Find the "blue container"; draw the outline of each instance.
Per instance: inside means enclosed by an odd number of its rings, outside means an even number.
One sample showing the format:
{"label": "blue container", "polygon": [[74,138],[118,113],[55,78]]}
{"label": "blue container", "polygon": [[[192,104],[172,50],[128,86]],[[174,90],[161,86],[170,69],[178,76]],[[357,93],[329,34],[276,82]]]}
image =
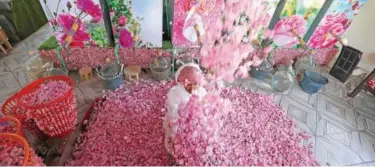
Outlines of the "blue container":
{"label": "blue container", "polygon": [[107,65],[103,67],[98,71],[98,69],[97,68],[97,73],[98,75],[101,79],[103,83],[104,88],[114,90],[120,86],[123,82],[124,77],[123,72],[123,65],[117,64],[110,64],[112,65]]}
{"label": "blue container", "polygon": [[328,79],[315,72],[313,72],[305,71],[304,74],[303,78],[300,83],[301,88],[306,92],[312,94],[316,93],[320,90],[322,86],[328,83]]}
{"label": "blue container", "polygon": [[113,90],[119,87],[123,82],[124,77],[122,73],[121,75],[120,75],[117,77],[111,78],[113,79],[103,79],[104,88],[106,89],[110,89]]}

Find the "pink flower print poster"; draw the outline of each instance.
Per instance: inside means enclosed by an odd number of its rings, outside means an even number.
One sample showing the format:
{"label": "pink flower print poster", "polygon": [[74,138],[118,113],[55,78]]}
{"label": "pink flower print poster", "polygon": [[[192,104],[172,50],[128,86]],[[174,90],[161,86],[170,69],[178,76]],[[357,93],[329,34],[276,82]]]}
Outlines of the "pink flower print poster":
{"label": "pink flower print poster", "polygon": [[221,7],[223,3],[223,0],[175,0],[174,8],[173,25],[172,38],[172,42],[175,47],[180,47],[197,46],[197,36],[194,27],[196,24],[201,36],[205,34],[204,26],[212,24],[218,19],[221,14]]}
{"label": "pink flower print poster", "polygon": [[81,48],[86,46],[105,47],[109,46],[108,38],[104,24],[101,8],[99,0],[40,0],[40,2],[45,14],[48,19],[50,24],[53,29],[55,38],[60,45],[67,44],[69,43],[68,47],[77,47]]}
{"label": "pink flower print poster", "polygon": [[312,35],[307,43],[309,47],[316,49],[333,47],[337,42],[337,38],[332,35],[341,36],[346,32],[352,21],[352,19],[359,13],[359,8],[363,6],[368,0],[335,0],[331,5],[328,10],[326,14]]}

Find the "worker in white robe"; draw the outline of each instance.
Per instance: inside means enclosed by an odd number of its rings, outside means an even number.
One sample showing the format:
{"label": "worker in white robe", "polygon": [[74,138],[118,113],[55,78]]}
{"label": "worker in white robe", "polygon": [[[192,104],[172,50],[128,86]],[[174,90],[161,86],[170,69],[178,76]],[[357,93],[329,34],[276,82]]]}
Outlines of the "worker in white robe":
{"label": "worker in white robe", "polygon": [[177,85],[171,88],[168,93],[167,98],[167,112],[164,119],[163,123],[163,127],[165,132],[165,136],[164,143],[166,149],[171,155],[173,152],[171,141],[171,137],[173,137],[173,128],[171,124],[172,121],[177,119],[179,114],[178,113],[179,106],[187,103],[192,94],[196,95],[201,98],[202,98],[208,93],[203,86],[205,82],[204,76],[198,65],[194,63],[187,63],[178,69],[175,75],[175,79],[177,83]]}

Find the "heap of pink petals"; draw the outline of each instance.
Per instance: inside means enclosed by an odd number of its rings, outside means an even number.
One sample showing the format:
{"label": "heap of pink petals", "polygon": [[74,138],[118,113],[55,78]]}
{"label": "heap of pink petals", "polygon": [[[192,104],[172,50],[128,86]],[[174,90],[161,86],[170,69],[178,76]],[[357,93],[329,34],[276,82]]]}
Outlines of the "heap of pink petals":
{"label": "heap of pink petals", "polygon": [[[112,48],[88,47],[83,48],[70,48],[70,55],[65,50],[61,50],[61,54],[69,70],[78,70],[84,67],[91,67],[95,68],[104,64],[106,64],[106,59],[109,58],[111,62],[115,62],[114,49]],[[144,68],[149,67],[149,65],[155,58],[158,54],[158,52],[162,52],[162,56],[171,57],[170,53],[164,50],[157,48],[138,48],[134,51],[130,48],[119,48],[119,58],[122,64],[135,64],[139,65]],[[55,65],[61,65],[60,61],[57,57],[55,50],[40,50],[39,52],[41,57],[51,59]]]}
{"label": "heap of pink petals", "polygon": [[[312,146],[303,146],[300,144],[301,140],[311,137],[305,133],[297,133],[295,130],[295,122],[287,118],[286,113],[273,103],[271,97],[254,93],[237,88],[227,88],[222,92],[222,96],[231,100],[234,109],[225,116],[221,115],[217,122],[210,124],[210,128],[204,128],[208,127],[205,118],[202,114],[201,105],[197,105],[197,99],[193,98],[187,103],[186,109],[180,109],[186,113],[180,114],[178,130],[173,139],[176,162],[180,165],[204,165],[227,166],[313,166],[318,165],[314,158],[313,154],[310,150]],[[215,118],[215,114],[213,117],[207,117],[208,120]],[[219,134],[214,135],[218,130]],[[196,111],[190,113],[188,111]]]}
{"label": "heap of pink petals", "polygon": [[[180,165],[270,165],[281,166],[279,165],[311,166],[317,164],[309,147],[304,147],[299,144],[301,140],[307,139],[310,135],[295,132],[295,123],[287,117],[286,112],[274,104],[269,96],[257,94],[237,88],[227,88],[221,93],[223,98],[231,99],[233,110],[226,110],[229,104],[221,101],[219,97],[211,93],[205,98],[209,104],[213,105],[213,110],[200,110],[204,106],[196,105],[199,100],[193,96],[186,107],[186,112],[180,114],[182,119],[177,121],[180,127],[176,130],[174,159]],[[159,83],[148,81],[143,81],[128,88],[124,87],[104,95],[106,99],[103,105],[95,108],[96,113],[92,122],[89,123],[88,131],[80,137],[80,142],[75,145],[72,160],[68,161],[66,165],[133,165],[137,166],[148,165],[169,165],[173,163],[164,147],[163,140],[164,134],[162,126],[162,119],[166,111],[164,107],[167,91],[172,87],[174,83]],[[203,119],[204,114],[214,116]],[[219,106],[224,110],[218,110]],[[187,112],[193,110],[198,112]],[[227,111],[222,113],[218,111]]]}
{"label": "heap of pink petals", "polygon": [[[10,144],[4,144],[0,145],[0,166],[21,166],[23,165],[24,157],[24,150],[22,146],[18,144],[12,143],[10,143],[14,146],[10,146]],[[42,159],[35,154],[33,149],[31,147],[30,150],[30,154],[31,162],[33,162],[33,164],[29,164],[27,165],[34,166],[45,166]]]}
{"label": "heap of pink petals", "polygon": [[35,105],[50,102],[58,98],[60,98],[64,96],[71,88],[66,82],[62,81],[50,81],[48,82],[40,85],[40,87],[33,92],[22,97],[21,100],[24,104],[31,105]]}
{"label": "heap of pink petals", "polygon": [[106,100],[101,107],[95,107],[96,115],[94,120],[88,125],[88,131],[80,137],[82,142],[76,144],[73,154],[73,159],[68,161],[66,165],[73,166],[104,166],[102,165],[111,166],[117,165],[130,166],[163,166],[172,165],[173,162],[165,148],[163,142],[164,134],[162,126],[162,119],[166,111],[164,107],[167,93],[172,84],[171,82],[165,83],[160,83],[149,81],[139,81],[139,83],[133,85],[129,88],[123,87],[118,89],[103,96]]}

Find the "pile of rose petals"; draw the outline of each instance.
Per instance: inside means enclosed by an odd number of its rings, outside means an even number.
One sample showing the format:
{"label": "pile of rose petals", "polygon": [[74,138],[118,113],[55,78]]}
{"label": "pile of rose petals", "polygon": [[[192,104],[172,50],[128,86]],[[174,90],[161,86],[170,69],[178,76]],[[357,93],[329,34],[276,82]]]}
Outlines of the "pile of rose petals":
{"label": "pile of rose petals", "polygon": [[[225,117],[220,117],[219,125],[213,126],[211,130],[196,128],[196,134],[207,136],[211,135],[217,130],[214,128],[219,128],[219,136],[203,140],[195,135],[191,135],[191,137],[185,136],[181,131],[191,132],[191,128],[184,125],[178,127],[173,141],[175,150],[175,159],[179,165],[190,166],[192,165],[227,166],[309,166],[318,165],[314,158],[313,154],[310,150],[311,146],[306,147],[301,145],[299,141],[310,138],[308,134],[295,132],[295,123],[287,117],[286,113],[274,104],[271,97],[250,92],[237,87],[230,87],[222,91],[222,96],[228,99],[231,99],[233,110],[229,112]],[[204,118],[196,119],[192,115],[189,120],[184,117],[179,117],[193,127],[197,127],[194,123],[201,125],[205,123]],[[193,106],[185,106],[185,108],[195,108],[200,110],[194,102],[195,99],[191,99],[187,104]]]}
{"label": "pile of rose petals", "polygon": [[235,109],[223,120],[224,125],[221,131],[221,142],[225,143],[224,147],[221,152],[226,152],[228,160],[233,161],[231,165],[284,166],[309,166],[318,165],[311,150],[311,146],[306,147],[301,145],[300,140],[307,139],[311,136],[305,133],[297,133],[295,127],[295,122],[287,117],[287,113],[273,103],[272,97],[254,93],[250,91],[242,89],[238,87],[226,88],[222,93],[223,96],[231,100]]}
{"label": "pile of rose petals", "polygon": [[[24,157],[24,150],[22,146],[20,145],[11,146],[5,145],[1,145],[0,148],[0,166],[21,166],[23,165]],[[41,166],[45,166],[42,159],[36,155],[32,149],[30,148],[31,157],[30,157],[32,160],[32,164],[27,164],[30,165]]]}
{"label": "pile of rose petals", "polygon": [[80,136],[79,140],[76,144],[73,154],[73,158],[65,164],[71,166],[102,165],[117,165],[142,166],[146,165],[159,166],[172,165],[172,160],[164,147],[164,132],[162,126],[163,117],[166,111],[164,107],[167,93],[172,84],[171,82],[158,83],[151,81],[139,81],[139,83],[131,86],[130,88],[126,85],[114,91],[104,95],[105,100],[102,106],[95,107],[95,116],[88,126],[87,132]]}
{"label": "pile of rose petals", "polygon": [[[196,148],[182,147],[178,145],[184,142],[187,143],[195,141],[184,141],[182,137],[177,138],[181,141],[174,141],[175,147],[180,149],[174,151],[176,155],[186,155],[174,158],[179,165],[260,165],[279,165],[308,166],[317,165],[309,146],[303,146],[299,143],[304,139],[308,139],[310,135],[295,132],[295,123],[287,117],[286,112],[274,104],[271,97],[265,95],[257,94],[238,88],[231,87],[225,89],[221,94],[223,98],[231,99],[233,110],[219,117],[220,128],[219,135],[214,135],[217,139],[202,141],[211,143],[209,148],[205,148],[205,144],[196,144],[198,150],[192,151]],[[72,160],[68,161],[66,165],[167,165],[171,165],[173,161],[165,150],[163,142],[164,136],[162,125],[162,118],[166,112],[164,108],[167,92],[174,83],[159,83],[148,81],[143,81],[130,87],[125,86],[103,96],[107,99],[102,106],[97,106],[94,119],[89,123],[87,132],[82,135],[75,147]],[[206,128],[207,132],[211,133],[213,129]],[[182,125],[183,128],[195,125],[189,125]],[[201,158],[195,154],[209,157]],[[195,140],[188,137],[184,140]],[[202,161],[193,163],[195,161]]]}
{"label": "pile of rose petals", "polygon": [[[106,59],[109,58],[111,62],[115,62],[114,48],[87,47],[85,48],[70,48],[68,54],[65,49],[61,49],[61,55],[65,62],[69,70],[78,70],[84,67],[91,67],[95,68],[102,65],[106,64]],[[161,51],[162,56],[171,57],[170,53],[165,50],[158,48],[138,48],[133,51],[133,48],[119,48],[119,59],[121,63],[126,64],[135,64],[139,65],[143,67],[149,67],[149,65]],[[55,48],[52,50],[40,50],[39,53],[42,58],[50,59],[55,65],[61,65],[61,61],[57,57]]]}
{"label": "pile of rose petals", "polygon": [[52,101],[65,95],[69,90],[71,88],[67,82],[63,81],[50,81],[48,82],[40,85],[40,87],[33,92],[22,97],[21,100],[22,100],[24,104],[32,105],[36,105],[41,104]]}

